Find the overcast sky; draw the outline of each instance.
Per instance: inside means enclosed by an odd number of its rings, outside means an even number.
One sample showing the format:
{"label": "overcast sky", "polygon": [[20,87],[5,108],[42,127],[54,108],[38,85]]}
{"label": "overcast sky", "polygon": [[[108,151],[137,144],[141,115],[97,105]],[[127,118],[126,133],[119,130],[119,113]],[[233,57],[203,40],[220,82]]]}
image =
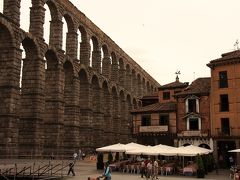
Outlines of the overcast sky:
{"label": "overcast sky", "polygon": [[[234,44],[237,39],[240,39],[240,0],[143,0],[123,0],[119,1],[115,0],[71,0],[71,2],[101,29],[154,78],[162,85],[174,81],[176,70],[181,70],[180,81],[185,82],[190,82],[199,77],[210,77],[210,70],[206,65],[209,61],[220,57],[222,53],[228,52],[234,50]],[[21,16],[21,23],[30,20],[26,19],[28,11],[24,10]],[[30,0],[22,0],[22,9],[29,7]],[[2,0],[0,0],[0,10],[2,13]]]}

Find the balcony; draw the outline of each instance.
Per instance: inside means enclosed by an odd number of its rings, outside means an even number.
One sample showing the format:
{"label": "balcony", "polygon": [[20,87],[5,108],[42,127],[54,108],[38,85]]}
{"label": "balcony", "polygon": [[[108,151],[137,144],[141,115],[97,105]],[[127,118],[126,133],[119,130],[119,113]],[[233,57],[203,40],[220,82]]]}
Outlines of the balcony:
{"label": "balcony", "polygon": [[143,133],[148,132],[155,133],[164,132],[168,132],[168,125],[163,125],[161,126],[139,126],[138,133]]}
{"label": "balcony", "polygon": [[216,136],[219,137],[228,137],[233,135],[233,129],[235,128],[226,128],[220,129],[222,128],[216,128]]}
{"label": "balcony", "polygon": [[188,131],[182,131],[179,133],[177,133],[177,136],[180,137],[205,137],[209,136],[209,131],[207,130],[193,130],[195,131],[191,130],[186,130]]}

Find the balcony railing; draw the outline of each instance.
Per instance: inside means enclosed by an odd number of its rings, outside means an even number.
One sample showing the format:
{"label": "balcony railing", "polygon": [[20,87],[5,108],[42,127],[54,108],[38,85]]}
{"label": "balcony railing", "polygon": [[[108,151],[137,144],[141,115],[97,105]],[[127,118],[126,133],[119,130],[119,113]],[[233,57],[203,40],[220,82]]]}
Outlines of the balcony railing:
{"label": "balcony railing", "polygon": [[226,129],[228,128],[224,129],[216,128],[216,135],[220,137],[226,137],[234,135],[233,134],[233,128]]}
{"label": "balcony railing", "polygon": [[209,136],[209,131],[207,130],[185,130],[187,131],[182,131],[179,133],[177,133],[177,136],[180,137],[205,137]]}
{"label": "balcony railing", "polygon": [[152,132],[152,133],[156,132],[154,133],[161,132],[168,132],[168,125],[163,125],[161,126],[137,126],[139,127],[135,129],[134,132],[137,133]]}

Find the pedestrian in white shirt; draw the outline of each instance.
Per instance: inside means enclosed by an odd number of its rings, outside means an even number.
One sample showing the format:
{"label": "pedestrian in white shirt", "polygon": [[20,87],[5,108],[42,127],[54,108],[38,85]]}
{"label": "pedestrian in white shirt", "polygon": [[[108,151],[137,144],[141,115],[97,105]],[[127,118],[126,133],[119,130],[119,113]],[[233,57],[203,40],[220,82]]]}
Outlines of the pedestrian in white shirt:
{"label": "pedestrian in white shirt", "polygon": [[151,176],[152,178],[152,170],[153,166],[152,165],[152,161],[149,161],[147,165],[147,172],[146,179],[150,178]]}
{"label": "pedestrian in white shirt", "polygon": [[156,159],[153,164],[153,175],[152,179],[156,178],[157,180],[158,178],[158,163]]}

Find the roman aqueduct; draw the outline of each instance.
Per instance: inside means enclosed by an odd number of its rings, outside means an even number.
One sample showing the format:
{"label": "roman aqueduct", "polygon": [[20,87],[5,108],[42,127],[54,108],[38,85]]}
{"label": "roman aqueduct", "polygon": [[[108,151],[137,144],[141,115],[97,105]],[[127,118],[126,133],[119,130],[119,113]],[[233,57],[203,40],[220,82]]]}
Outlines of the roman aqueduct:
{"label": "roman aqueduct", "polygon": [[[4,0],[3,13],[0,13],[0,155],[9,156],[25,156],[30,155],[39,156],[48,155],[53,152],[55,154],[71,154],[80,147],[88,151],[103,145],[119,142],[126,143],[132,139],[131,132],[132,128],[130,110],[139,106],[139,99],[144,95],[157,91],[158,83],[99,28],[70,2],[66,0],[32,0],[32,6],[30,10],[30,22],[29,31],[26,32],[20,28],[20,0]],[[44,40],[44,30],[43,26],[45,21],[45,3],[51,12],[49,43]],[[65,41],[63,40],[63,18],[67,23],[68,30]],[[77,40],[81,34],[81,43]],[[65,42],[66,50],[62,48]],[[78,53],[78,44],[81,48]],[[23,45],[24,51],[19,47]],[[21,57],[24,52],[26,57]]]}

